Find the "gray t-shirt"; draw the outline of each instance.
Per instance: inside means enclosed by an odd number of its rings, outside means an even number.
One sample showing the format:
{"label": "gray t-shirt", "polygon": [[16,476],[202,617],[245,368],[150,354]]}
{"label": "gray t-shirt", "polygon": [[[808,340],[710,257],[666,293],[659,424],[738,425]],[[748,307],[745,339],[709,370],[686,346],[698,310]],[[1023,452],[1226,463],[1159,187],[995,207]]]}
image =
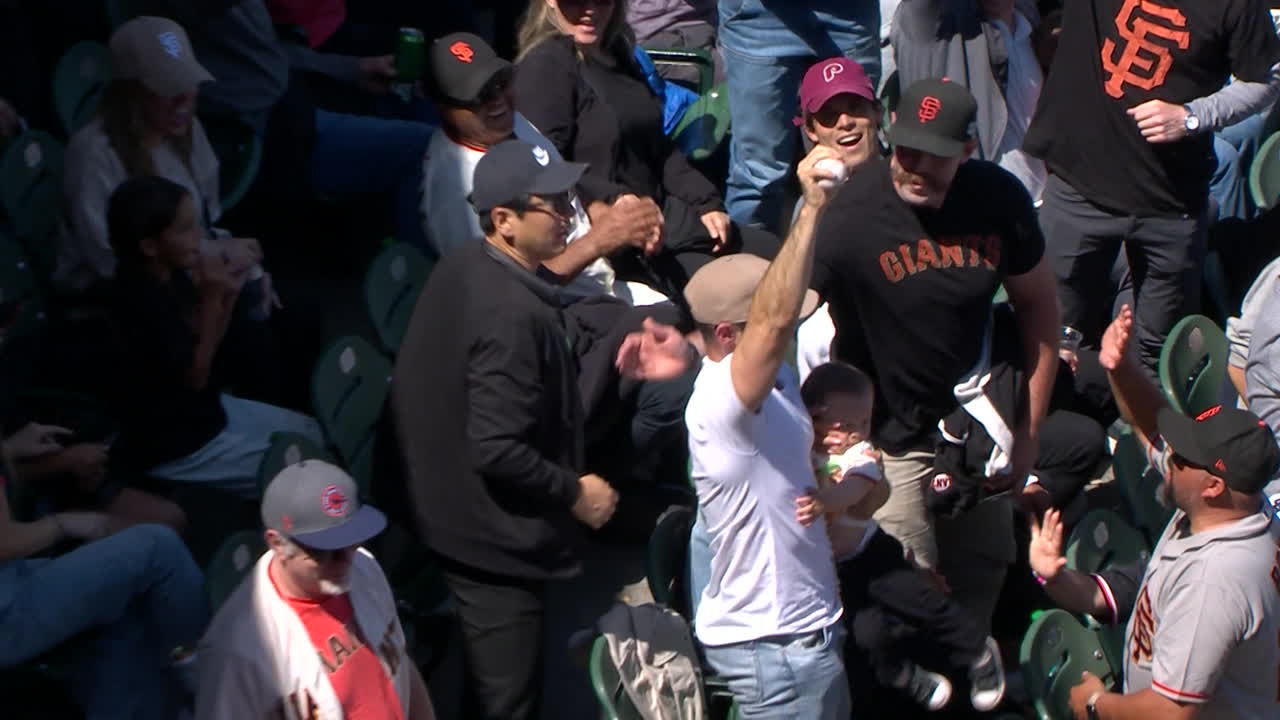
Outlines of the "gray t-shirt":
{"label": "gray t-shirt", "polygon": [[1154,550],[1128,624],[1124,673],[1126,694],[1149,688],[1172,700],[1203,705],[1200,719],[1272,719],[1280,717],[1278,690],[1280,657],[1280,525],[1271,506],[1263,503],[1257,513],[1222,527],[1190,535],[1188,517],[1180,511],[1174,515]]}

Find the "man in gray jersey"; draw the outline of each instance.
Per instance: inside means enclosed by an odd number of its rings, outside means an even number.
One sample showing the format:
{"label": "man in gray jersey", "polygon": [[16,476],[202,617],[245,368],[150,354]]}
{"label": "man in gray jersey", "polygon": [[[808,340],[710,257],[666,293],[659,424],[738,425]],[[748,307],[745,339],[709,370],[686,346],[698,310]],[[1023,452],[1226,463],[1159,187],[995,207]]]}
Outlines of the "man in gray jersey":
{"label": "man in gray jersey", "polygon": [[1145,568],[1121,568],[1090,575],[1067,569],[1061,553],[1062,526],[1055,510],[1034,525],[1030,551],[1031,564],[1052,599],[1066,609],[1116,621],[1127,616],[1124,694],[1107,691],[1100,680],[1087,672],[1072,692],[1071,707],[1077,720],[1224,718],[1257,720],[1280,717],[1280,523],[1260,492],[1280,465],[1280,450],[1272,433],[1258,417],[1246,411],[1216,406],[1191,419],[1169,408],[1128,349],[1134,319],[1127,305],[1105,333],[1101,354],[1119,406],[1147,448],[1153,465],[1165,469],[1161,493],[1178,507]]}

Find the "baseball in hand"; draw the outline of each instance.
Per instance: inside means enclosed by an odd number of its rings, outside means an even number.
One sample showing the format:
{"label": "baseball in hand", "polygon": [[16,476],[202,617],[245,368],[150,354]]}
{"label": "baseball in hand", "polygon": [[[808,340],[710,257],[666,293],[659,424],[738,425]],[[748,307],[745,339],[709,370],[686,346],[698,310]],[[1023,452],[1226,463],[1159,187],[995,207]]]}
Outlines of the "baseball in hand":
{"label": "baseball in hand", "polygon": [[818,179],[817,182],[821,187],[832,187],[842,183],[847,179],[848,173],[847,169],[844,163],[839,160],[832,158],[824,158],[814,163],[814,169],[820,171],[830,177]]}

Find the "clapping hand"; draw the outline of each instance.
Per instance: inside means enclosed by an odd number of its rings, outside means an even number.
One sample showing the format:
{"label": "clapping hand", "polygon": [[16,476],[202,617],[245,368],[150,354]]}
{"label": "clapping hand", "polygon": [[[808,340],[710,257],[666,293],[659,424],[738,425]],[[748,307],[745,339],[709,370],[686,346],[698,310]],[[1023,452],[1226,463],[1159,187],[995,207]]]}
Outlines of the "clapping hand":
{"label": "clapping hand", "polygon": [[1029,562],[1031,569],[1047,582],[1055,579],[1068,562],[1062,553],[1064,531],[1059,511],[1054,509],[1045,510],[1042,520],[1037,518],[1033,513],[1030,517],[1031,525],[1031,538],[1029,548]]}
{"label": "clapping hand", "polygon": [[691,356],[688,342],[676,328],[646,317],[641,331],[630,333],[625,337],[617,353],[615,364],[620,374],[631,379],[644,380],[667,380],[676,378],[688,370]]}

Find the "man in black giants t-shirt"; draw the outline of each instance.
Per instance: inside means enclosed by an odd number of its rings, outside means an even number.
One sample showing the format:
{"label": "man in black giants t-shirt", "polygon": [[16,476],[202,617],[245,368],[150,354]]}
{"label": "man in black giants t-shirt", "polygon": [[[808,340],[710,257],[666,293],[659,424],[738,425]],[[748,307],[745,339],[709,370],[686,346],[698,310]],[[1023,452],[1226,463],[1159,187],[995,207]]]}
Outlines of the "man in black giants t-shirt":
{"label": "man in black giants t-shirt", "polygon": [[1003,282],[1015,307],[1028,364],[1031,412],[1015,438],[1009,484],[1018,492],[1037,455],[1038,436],[1057,368],[1058,311],[1052,275],[1043,259],[1044,243],[1028,192],[1014,176],[992,163],[967,159],[977,145],[972,133],[977,104],[963,85],[925,79],[905,90],[889,137],[896,147],[891,160],[871,162],[851,177],[830,204],[819,228],[812,285],[828,301],[836,329],[835,356],[868,372],[875,381],[876,398],[871,439],[882,451],[892,496],[875,518],[924,564],[940,567],[960,601],[987,627],[1009,562],[1013,560],[1012,505],[1007,499],[988,501],[954,520],[937,520],[937,538],[924,502],[924,484],[934,477],[933,453],[938,421],[958,407],[953,388],[979,361],[994,294]]}
{"label": "man in black giants t-shirt", "polygon": [[1095,340],[1110,317],[1111,297],[1098,289],[1124,243],[1135,282],[1139,348],[1147,366],[1154,369],[1164,337],[1183,313],[1196,311],[1199,297],[1199,259],[1203,256],[1208,188],[1215,165],[1212,132],[1271,106],[1277,90],[1268,87],[1274,64],[1280,61],[1280,46],[1264,0],[1070,0],[1065,3],[1063,25],[1056,56],[1023,147],[1045,160],[1053,176],[1045,190],[1041,219],[1062,296],[1064,320]]}

